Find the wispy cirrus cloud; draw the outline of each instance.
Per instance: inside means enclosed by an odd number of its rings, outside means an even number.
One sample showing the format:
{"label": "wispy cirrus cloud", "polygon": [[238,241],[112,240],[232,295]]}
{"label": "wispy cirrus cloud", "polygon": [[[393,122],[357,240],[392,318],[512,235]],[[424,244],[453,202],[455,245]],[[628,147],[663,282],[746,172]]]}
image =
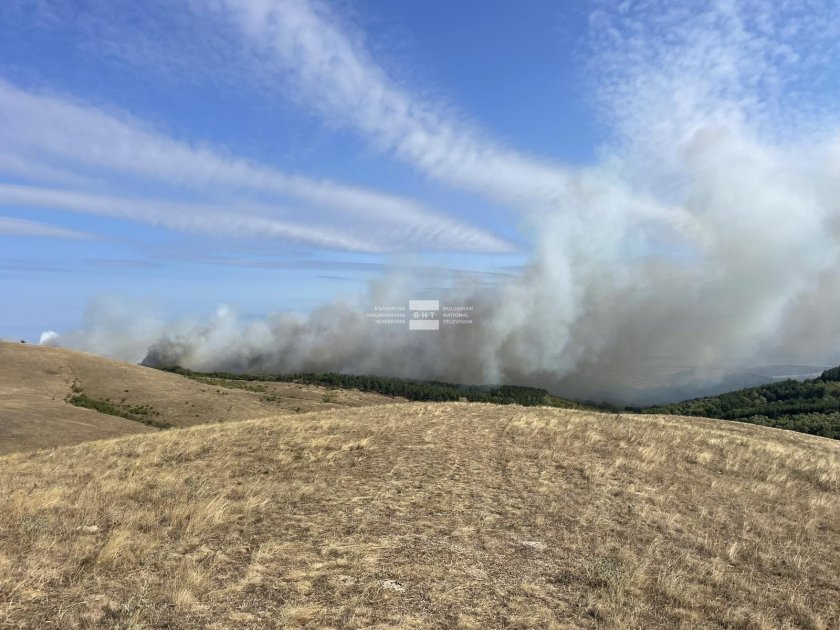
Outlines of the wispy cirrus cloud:
{"label": "wispy cirrus cloud", "polygon": [[809,0],[799,3],[775,3],[762,0],[674,3],[661,0],[637,0],[620,4],[598,0],[590,13],[589,64],[593,101],[598,106],[602,122],[610,129],[614,144],[620,147],[636,183],[655,184],[655,190],[667,195],[688,184],[685,165],[685,146],[699,133],[711,130],[745,129],[763,141],[792,147],[819,146],[834,131],[840,112],[836,99],[830,97],[837,57],[840,52],[840,5],[830,0]]}
{"label": "wispy cirrus cloud", "polygon": [[197,0],[191,4],[204,17],[211,15],[230,40],[236,41],[236,29],[240,43],[260,60],[262,73],[273,71],[292,84],[308,106],[314,107],[332,120],[356,128],[373,139],[377,146],[412,164],[433,177],[513,205],[522,210],[545,205],[547,199],[554,199],[565,193],[570,173],[555,164],[508,148],[448,109],[445,104],[421,99],[388,75],[363,46],[361,35],[339,19],[326,3],[308,0],[258,1],[227,0],[215,1]]}
{"label": "wispy cirrus cloud", "polygon": [[[203,146],[176,140],[125,114],[114,113],[66,98],[28,92],[0,79],[0,119],[4,126],[4,141],[0,153],[0,165],[14,176],[61,183],[100,182],[107,173],[153,180],[194,192],[221,194],[229,199],[226,209],[217,203],[208,223],[227,221],[231,226],[250,224],[259,232],[258,218],[239,217],[239,205],[248,204],[250,196],[278,198],[278,206],[288,209],[280,200],[294,199],[322,212],[319,222],[323,223],[325,214],[346,235],[328,237],[331,246],[383,251],[397,247],[410,248],[491,252],[511,251],[512,245],[501,237],[452,217],[434,211],[416,201],[368,189],[295,175]],[[325,230],[316,226],[304,227],[308,213],[301,210],[294,213],[300,225],[287,224],[282,230],[265,223],[264,235],[293,233],[317,246]],[[362,246],[363,239],[353,234],[386,233],[390,244],[386,249],[372,242]],[[178,218],[174,212],[168,223],[188,223],[188,217]],[[139,209],[132,215],[124,214],[124,218],[153,215],[152,209],[143,214]]]}
{"label": "wispy cirrus cloud", "polygon": [[76,230],[72,230],[46,223],[13,217],[4,216],[0,216],[0,236],[19,236],[42,237],[84,240],[96,238],[93,234]]}
{"label": "wispy cirrus cloud", "polygon": [[351,127],[384,152],[402,159],[429,176],[463,190],[502,203],[526,216],[537,231],[546,214],[555,215],[561,210],[569,218],[584,212],[604,212],[601,221],[617,219],[603,204],[580,204],[581,197],[599,197],[607,189],[623,198],[622,218],[633,223],[656,222],[674,234],[695,229],[694,220],[679,208],[631,194],[624,182],[602,171],[593,175],[592,169],[568,168],[554,161],[512,149],[443,103],[424,98],[387,73],[365,47],[363,34],[345,20],[327,3],[320,0],[194,0],[190,5],[224,35],[227,42],[236,42],[253,57],[252,64],[259,64],[261,73],[273,73],[283,85],[291,85],[305,107],[319,111],[326,120]]}
{"label": "wispy cirrus cloud", "polygon": [[54,209],[102,216],[139,222],[176,231],[214,236],[222,235],[230,237],[283,240],[291,243],[332,249],[367,252],[383,251],[386,244],[368,240],[355,239],[339,232],[297,224],[240,212],[231,212],[223,207],[215,207],[210,204],[182,203],[148,199],[136,199],[77,192],[66,190],[6,184],[0,183],[0,205]]}

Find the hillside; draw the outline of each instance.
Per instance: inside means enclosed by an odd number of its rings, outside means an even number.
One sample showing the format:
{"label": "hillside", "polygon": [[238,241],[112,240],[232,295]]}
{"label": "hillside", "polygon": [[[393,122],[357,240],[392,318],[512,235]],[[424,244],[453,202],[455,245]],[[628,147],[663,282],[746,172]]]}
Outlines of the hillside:
{"label": "hillside", "polygon": [[149,368],[74,351],[27,344],[0,342],[0,454],[62,445],[209,422],[232,421],[290,412],[303,412],[348,406],[353,407],[394,402],[394,398],[351,390],[334,390],[320,386],[290,383],[248,384],[217,379],[200,382]]}
{"label": "hillside", "polygon": [[524,386],[506,385],[477,386],[443,382],[371,375],[359,375],[336,373],[255,374],[222,372],[198,372],[178,366],[159,367],[158,369],[206,382],[218,381],[252,383],[296,383],[372,392],[413,401],[458,402],[483,402],[497,404],[517,404],[525,406],[547,406],[577,409],[593,409],[592,405],[551,395],[545,389]]}
{"label": "hillside", "polygon": [[820,377],[803,381],[786,380],[718,395],[693,399],[673,404],[653,406],[636,410],[647,413],[684,415],[726,419],[792,430],[840,440],[840,367],[824,371]]}
{"label": "hillside", "polygon": [[840,619],[840,442],[733,422],[646,415],[611,415],[549,408],[457,403],[411,403],[325,411],[151,433],[0,459],[0,627],[337,628],[838,628]]}

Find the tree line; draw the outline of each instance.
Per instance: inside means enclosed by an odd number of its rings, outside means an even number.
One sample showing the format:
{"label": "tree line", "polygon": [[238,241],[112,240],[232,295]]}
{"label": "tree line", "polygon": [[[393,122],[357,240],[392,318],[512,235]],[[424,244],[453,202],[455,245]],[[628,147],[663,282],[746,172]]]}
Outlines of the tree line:
{"label": "tree line", "polygon": [[801,381],[789,379],[761,386],[743,389],[718,395],[693,399],[677,403],[632,409],[636,412],[707,417],[734,420],[793,430],[840,440],[840,366],[824,371],[818,378]]}
{"label": "tree line", "polygon": [[222,372],[197,372],[178,366],[160,369],[187,377],[266,382],[291,382],[337,388],[353,389],[416,401],[459,401],[601,410],[606,411],[695,416],[732,420],[791,430],[840,440],[840,366],[825,371],[818,378],[800,381],[790,379],[750,388],[663,405],[621,408],[607,403],[579,402],[555,396],[540,388],[513,385],[479,386],[371,375],[356,375],[331,372],[271,375]]}
{"label": "tree line", "polygon": [[197,372],[178,366],[160,368],[165,371],[189,377],[264,382],[289,382],[345,389],[353,389],[416,401],[454,402],[458,401],[535,406],[542,405],[569,408],[583,408],[587,405],[548,394],[546,389],[511,385],[487,386],[463,385],[434,381],[417,380],[369,375],[354,375],[331,372],[325,373],[297,373],[277,375],[243,374],[224,372]]}

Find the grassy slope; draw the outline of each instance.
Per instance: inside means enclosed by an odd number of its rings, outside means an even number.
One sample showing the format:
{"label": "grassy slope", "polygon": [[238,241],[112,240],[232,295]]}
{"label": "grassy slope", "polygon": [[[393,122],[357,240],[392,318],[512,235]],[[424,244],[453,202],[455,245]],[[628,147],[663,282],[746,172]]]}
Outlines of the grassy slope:
{"label": "grassy slope", "polygon": [[24,344],[0,342],[0,454],[69,444],[155,430],[162,426],[187,426],[200,423],[240,420],[286,412],[304,412],[313,410],[393,402],[392,398],[356,391],[332,391],[322,387],[284,383],[255,384],[246,388],[222,381],[199,382],[157,370],[75,351]]}
{"label": "grassy slope", "polygon": [[[81,363],[75,361],[76,353],[24,344],[0,342],[0,454],[22,450],[35,449],[131,434],[148,432],[154,429],[132,420],[101,414],[94,411],[69,405],[65,400],[72,392],[73,384],[85,370],[87,355],[79,355]],[[108,366],[112,363],[105,359],[96,359]]]}
{"label": "grassy slope", "polygon": [[0,627],[54,627],[298,628],[500,628],[645,627],[836,628],[840,622],[840,442],[750,425],[647,415],[619,417],[579,411],[476,404],[409,404],[324,412],[155,433],[0,459],[0,557]]}

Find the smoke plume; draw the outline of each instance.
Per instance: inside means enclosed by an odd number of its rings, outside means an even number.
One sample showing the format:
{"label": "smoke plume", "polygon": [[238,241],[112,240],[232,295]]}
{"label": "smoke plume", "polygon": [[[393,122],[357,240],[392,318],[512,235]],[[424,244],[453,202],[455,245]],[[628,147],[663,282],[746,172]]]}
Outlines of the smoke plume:
{"label": "smoke plume", "polygon": [[[485,190],[487,195],[522,212],[526,236],[534,245],[531,264],[515,277],[488,286],[461,282],[442,295],[428,295],[415,277],[392,276],[374,281],[365,298],[329,303],[303,318],[283,313],[246,323],[224,308],[206,323],[149,321],[137,328],[120,316],[100,315],[84,330],[60,336],[60,343],[124,355],[142,350],[144,364],[249,372],[342,371],[475,383],[513,383],[543,386],[561,394],[626,401],[665,400],[731,384],[731,375],[757,364],[836,361],[840,355],[840,156],[840,130],[835,113],[817,97],[825,65],[836,61],[836,20],[825,30],[804,14],[789,15],[762,3],[714,2],[689,15],[665,2],[638,2],[613,11],[608,3],[592,13],[591,54],[594,101],[608,134],[598,165],[579,169],[555,167],[500,148],[469,133],[453,140],[455,123],[424,117],[421,150],[407,149],[396,137],[419,133],[409,114],[387,130],[372,128],[371,116],[342,122],[394,145],[382,147],[431,176],[470,191]],[[367,315],[379,305],[403,304],[415,297],[438,297],[444,302],[473,305],[473,323],[429,333],[408,332],[404,327],[375,325]],[[300,89],[316,99],[331,77],[307,76],[307,64],[300,64]],[[369,60],[362,56],[357,65],[362,76]],[[487,186],[484,159],[494,184]],[[138,331],[134,340],[126,340],[126,330]]]}

